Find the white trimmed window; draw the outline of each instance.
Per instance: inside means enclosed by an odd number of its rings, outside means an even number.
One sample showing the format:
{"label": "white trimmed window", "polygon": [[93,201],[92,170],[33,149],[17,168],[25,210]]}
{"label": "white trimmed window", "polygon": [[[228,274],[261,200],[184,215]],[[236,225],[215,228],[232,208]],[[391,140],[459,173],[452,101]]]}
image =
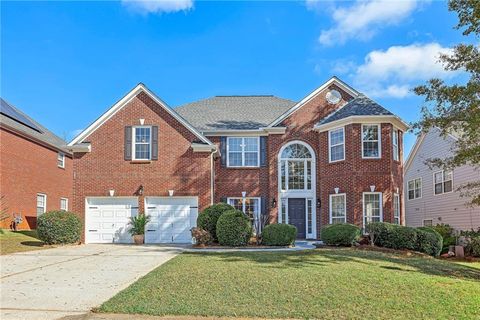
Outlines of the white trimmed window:
{"label": "white trimmed window", "polygon": [[434,191],[435,195],[451,192],[453,191],[453,172],[451,171],[441,171],[434,173]]}
{"label": "white trimmed window", "polygon": [[151,127],[147,126],[137,126],[132,128],[133,139],[132,150],[133,160],[151,160]]}
{"label": "white trimmed window", "polygon": [[396,224],[400,224],[400,198],[399,194],[395,193],[394,192],[393,203],[393,223]]}
{"label": "white trimmed window", "polygon": [[38,216],[46,212],[47,195],[46,194],[42,194],[38,193],[37,196],[36,201],[37,199],[37,204],[36,208],[37,216]]}
{"label": "white trimmed window", "polygon": [[281,201],[281,208],[280,221],[278,222],[286,224],[288,223],[288,217],[287,213],[288,209],[288,203],[287,198],[282,198]]}
{"label": "white trimmed window", "polygon": [[255,219],[259,217],[260,211],[260,201],[261,199],[257,197],[249,197],[245,198],[229,198],[227,199],[227,203],[232,206],[236,209],[242,211],[252,219]]}
{"label": "white trimmed window", "polygon": [[345,160],[345,134],[343,126],[342,128],[333,129],[328,132],[329,136],[328,135],[329,141],[329,162],[333,162]]}
{"label": "white trimmed window", "polygon": [[307,219],[307,234],[312,234],[313,232],[313,199],[307,199],[306,201]]}
{"label": "white trimmed window", "polygon": [[372,159],[381,158],[381,142],[380,124],[369,124],[367,125],[362,125],[362,158],[370,158]]}
{"label": "white trimmed window", "polygon": [[66,198],[60,198],[60,210],[67,211],[68,211],[68,199]]}
{"label": "white trimmed window", "polygon": [[392,137],[393,155],[393,160],[398,161],[399,161],[399,137],[398,130],[394,129],[393,129],[392,133]]}
{"label": "white trimmed window", "polygon": [[432,227],[433,225],[433,220],[429,219],[425,220],[423,220],[423,226],[426,227]]}
{"label": "white trimmed window", "polygon": [[346,194],[332,194],[328,196],[330,197],[329,206],[330,224],[342,223],[346,223]]}
{"label": "white trimmed window", "polygon": [[382,192],[363,192],[363,218],[364,228],[368,224],[372,222],[383,222],[382,196]]}
{"label": "white trimmed window", "polygon": [[407,184],[408,198],[410,200],[411,200],[423,197],[422,196],[422,182],[421,178],[417,178],[415,179],[409,180]]}
{"label": "white trimmed window", "polygon": [[57,157],[57,166],[61,168],[65,168],[65,154],[61,152],[58,152]]}
{"label": "white trimmed window", "polygon": [[280,157],[280,176],[281,190],[285,191],[288,190],[312,190],[312,179],[313,175],[312,170],[313,165],[312,162],[313,161],[312,154],[304,144],[294,143],[284,149]]}
{"label": "white trimmed window", "polygon": [[228,167],[258,167],[260,160],[260,148],[259,137],[227,137],[227,161]]}

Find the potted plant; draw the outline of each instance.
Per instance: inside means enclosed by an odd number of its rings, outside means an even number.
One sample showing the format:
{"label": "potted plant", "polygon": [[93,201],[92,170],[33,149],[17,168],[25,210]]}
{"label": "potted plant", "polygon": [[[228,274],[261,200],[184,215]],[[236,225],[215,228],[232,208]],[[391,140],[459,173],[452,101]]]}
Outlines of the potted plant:
{"label": "potted plant", "polygon": [[130,224],[131,228],[129,231],[133,238],[135,244],[139,245],[144,243],[145,226],[150,220],[150,216],[144,214],[140,214],[137,216],[130,217],[130,219],[129,226]]}

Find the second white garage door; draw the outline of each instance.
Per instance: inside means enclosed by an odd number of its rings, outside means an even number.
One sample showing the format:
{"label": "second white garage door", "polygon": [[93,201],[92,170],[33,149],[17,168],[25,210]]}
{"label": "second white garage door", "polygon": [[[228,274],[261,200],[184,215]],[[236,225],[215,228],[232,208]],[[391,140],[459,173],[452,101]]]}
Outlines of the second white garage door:
{"label": "second white garage door", "polygon": [[147,224],[145,232],[145,243],[191,243],[191,233],[190,229],[196,226],[196,221],[198,214],[198,197],[146,197],[145,202],[146,212],[151,218],[150,222]]}

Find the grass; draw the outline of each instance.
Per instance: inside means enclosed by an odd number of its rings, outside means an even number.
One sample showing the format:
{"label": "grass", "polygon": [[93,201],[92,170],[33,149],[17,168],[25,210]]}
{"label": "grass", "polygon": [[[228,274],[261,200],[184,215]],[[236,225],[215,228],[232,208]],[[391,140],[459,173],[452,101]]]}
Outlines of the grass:
{"label": "grass", "polygon": [[17,252],[21,252],[41,249],[50,248],[50,246],[44,246],[43,242],[38,239],[37,235],[35,230],[23,231],[19,231],[15,232],[8,230],[4,229],[0,229],[0,254],[2,255],[9,254]]}
{"label": "grass", "polygon": [[260,253],[242,252],[220,253],[183,253],[150,273],[102,305],[98,311],[103,312],[160,315],[215,316],[277,318],[360,319],[471,319],[480,317],[480,269],[421,256],[408,256],[352,249],[321,249],[301,252],[279,253]]}

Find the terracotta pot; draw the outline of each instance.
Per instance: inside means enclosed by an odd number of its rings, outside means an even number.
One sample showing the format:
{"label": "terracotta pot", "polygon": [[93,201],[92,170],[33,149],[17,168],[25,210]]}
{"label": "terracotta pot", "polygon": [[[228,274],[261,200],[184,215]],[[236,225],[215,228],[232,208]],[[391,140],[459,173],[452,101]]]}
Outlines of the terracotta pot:
{"label": "terracotta pot", "polygon": [[144,235],[134,235],[133,238],[135,244],[138,245],[144,244]]}

